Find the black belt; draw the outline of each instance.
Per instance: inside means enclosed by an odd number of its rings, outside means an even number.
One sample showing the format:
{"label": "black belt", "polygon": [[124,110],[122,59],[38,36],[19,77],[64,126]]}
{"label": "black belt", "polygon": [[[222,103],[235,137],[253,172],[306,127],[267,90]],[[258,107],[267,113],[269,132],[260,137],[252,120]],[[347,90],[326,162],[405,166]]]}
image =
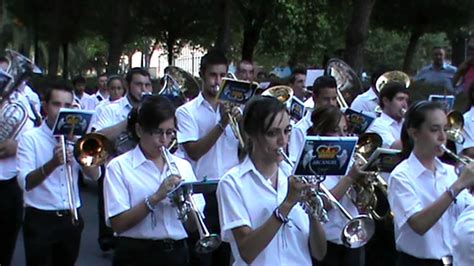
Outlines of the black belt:
{"label": "black belt", "polygon": [[403,252],[399,252],[398,256],[399,256],[398,260],[403,260],[405,263],[409,263],[410,265],[427,266],[442,266],[444,265],[442,261],[443,260],[430,259],[426,259],[418,258]]}
{"label": "black belt", "polygon": [[165,251],[171,251],[177,248],[181,247],[186,244],[186,239],[177,240],[169,239],[156,240],[148,239],[139,239],[127,237],[118,237],[118,241],[119,245],[121,243],[127,245],[131,245],[136,246],[140,245],[152,247],[154,249]]}
{"label": "black belt", "polygon": [[69,209],[63,210],[41,210],[36,208],[30,207],[25,207],[25,212],[28,212],[32,214],[44,215],[62,217],[69,217],[72,215]]}

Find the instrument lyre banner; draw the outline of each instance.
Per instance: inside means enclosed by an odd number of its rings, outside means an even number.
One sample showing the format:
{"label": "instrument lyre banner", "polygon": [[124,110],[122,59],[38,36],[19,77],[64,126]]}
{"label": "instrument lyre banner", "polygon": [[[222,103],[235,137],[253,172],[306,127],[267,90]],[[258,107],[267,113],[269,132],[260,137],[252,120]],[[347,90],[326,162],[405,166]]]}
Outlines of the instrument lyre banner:
{"label": "instrument lyre banner", "polygon": [[291,119],[292,119],[297,122],[302,119],[305,114],[305,109],[306,111],[304,104],[301,100],[294,96],[293,97],[290,106],[289,110]]}
{"label": "instrument lyre banner", "polygon": [[237,80],[230,79],[224,78],[220,88],[217,95],[217,99],[224,101],[229,102],[240,105],[244,105],[251,97],[253,97],[259,84],[245,81]]}
{"label": "instrument lyre banner", "polygon": [[350,163],[354,153],[358,138],[356,137],[333,137],[311,136],[306,136],[303,148],[299,154],[293,174],[297,176],[311,176],[315,175],[322,176],[335,175],[339,176],[347,173]]}
{"label": "instrument lyre banner", "polygon": [[61,108],[53,128],[53,135],[65,135],[67,136],[72,134],[74,136],[81,136],[87,133],[94,111],[74,109]]}
{"label": "instrument lyre banner", "polygon": [[362,134],[363,133],[368,129],[375,119],[375,118],[370,115],[359,112],[349,108],[347,108],[344,112],[346,116],[349,123],[349,131],[358,135]]}

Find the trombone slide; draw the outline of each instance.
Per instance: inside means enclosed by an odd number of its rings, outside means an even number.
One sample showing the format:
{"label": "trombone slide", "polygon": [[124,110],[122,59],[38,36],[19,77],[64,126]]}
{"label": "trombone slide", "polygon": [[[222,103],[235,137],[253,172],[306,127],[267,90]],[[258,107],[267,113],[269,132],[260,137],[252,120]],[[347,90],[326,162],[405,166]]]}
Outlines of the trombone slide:
{"label": "trombone slide", "polygon": [[72,222],[75,226],[77,224],[79,220],[76,205],[77,207],[76,200],[76,195],[74,185],[73,173],[71,164],[67,163],[67,149],[66,140],[64,135],[59,136],[62,148],[63,153],[62,154],[63,156],[64,166],[66,174],[66,182],[68,198],[69,211],[70,211]]}

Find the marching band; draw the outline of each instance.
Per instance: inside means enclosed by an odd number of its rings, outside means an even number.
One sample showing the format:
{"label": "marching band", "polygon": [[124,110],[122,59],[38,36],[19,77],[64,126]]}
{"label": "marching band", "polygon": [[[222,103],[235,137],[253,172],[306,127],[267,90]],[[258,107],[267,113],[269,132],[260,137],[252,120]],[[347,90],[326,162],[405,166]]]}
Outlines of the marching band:
{"label": "marching band", "polygon": [[[76,265],[84,222],[80,213],[81,201],[79,175],[99,183],[99,242],[103,250],[114,249],[112,265],[328,265],[332,266],[395,265],[474,265],[472,228],[474,213],[473,113],[474,85],[468,89],[469,107],[464,115],[450,113],[444,104],[426,100],[410,103],[409,78],[396,79],[395,72],[377,71],[367,91],[350,95],[346,78],[354,74],[335,68],[314,80],[310,98],[315,104],[293,122],[292,97],[305,102],[308,92],[303,85],[307,74],[300,70],[291,77],[290,85],[277,92],[271,88],[261,96],[250,90],[254,77],[254,65],[248,61],[239,62],[236,75],[241,87],[228,85],[229,62],[221,52],[210,51],[202,59],[200,69],[201,89],[190,98],[181,82],[191,76],[174,77],[169,72],[169,90],[153,88],[150,73],[144,68],[131,68],[124,77],[101,75],[98,91],[94,94],[86,94],[84,77],[73,78],[74,89],[65,83],[49,83],[40,106],[45,118],[41,121],[37,99],[26,88],[27,75],[12,76],[11,65],[28,74],[36,73],[35,67],[27,58],[14,54],[3,60],[9,65],[0,73],[14,81],[2,85],[0,103],[0,266],[10,265],[18,233],[22,230],[27,265]],[[71,134],[58,136],[54,131],[60,111],[73,107],[94,112],[87,131],[97,136],[87,146]],[[346,117],[347,108],[373,118],[362,134],[355,134],[352,123],[365,121]],[[93,157],[103,153],[106,145],[115,147],[99,164],[86,164],[73,153],[73,148]],[[388,210],[385,215],[378,215],[376,209],[382,202]],[[349,149],[337,141],[358,139]],[[335,141],[312,147],[310,140]],[[345,174],[332,174],[331,169],[344,166]],[[444,153],[459,163],[453,164],[442,158]],[[297,174],[300,166],[304,165],[305,174]],[[383,257],[391,261],[373,261]],[[331,61],[343,66],[342,61]]]}

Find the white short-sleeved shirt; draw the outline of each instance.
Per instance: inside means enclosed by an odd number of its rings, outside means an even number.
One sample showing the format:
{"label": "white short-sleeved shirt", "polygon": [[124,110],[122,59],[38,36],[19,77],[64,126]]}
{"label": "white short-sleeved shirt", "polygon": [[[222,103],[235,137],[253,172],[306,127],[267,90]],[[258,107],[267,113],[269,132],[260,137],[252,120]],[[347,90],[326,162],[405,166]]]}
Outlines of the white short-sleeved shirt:
{"label": "white short-sleeved shirt", "polygon": [[98,114],[94,120],[92,127],[98,130],[112,126],[122,121],[126,120],[129,114],[133,107],[130,103],[127,96],[125,96],[118,100],[114,104],[110,104],[104,107],[102,111]]}
{"label": "white short-sleeved shirt", "polygon": [[459,154],[462,150],[469,148],[474,147],[474,107],[471,107],[471,109],[463,114],[464,121],[463,134],[463,135],[465,139],[464,143],[460,144],[456,143],[456,149]]}
{"label": "white short-sleeved shirt", "polygon": [[[234,167],[222,177],[218,185],[217,194],[222,240],[230,243],[235,265],[247,265],[241,257],[236,241],[233,236],[232,229],[248,225],[253,231],[261,226],[273,215],[273,211],[279,206],[287,195],[288,177],[292,168],[287,163],[281,163],[279,168],[277,190],[273,188],[269,181],[263,177],[255,167],[252,161],[247,157],[242,163]],[[287,226],[282,226],[267,246],[253,261],[252,265],[311,265],[311,257],[309,247],[309,218],[300,205],[295,205],[289,214],[291,227]]]}
{"label": "white short-sleeved shirt", "polygon": [[[16,156],[14,155],[9,157],[0,159],[0,180],[9,180],[17,175],[17,165]],[[20,137],[27,131],[34,127],[34,123],[30,118],[31,108],[29,108],[26,96],[22,93],[15,92],[11,97],[14,101],[20,104],[24,107],[26,111],[28,116],[24,125],[18,134],[15,138],[15,141],[19,141]]]}
{"label": "white short-sleeved shirt", "polygon": [[[341,245],[343,244],[341,237],[342,232],[344,227],[348,221],[346,217],[341,213],[342,212],[335,207],[328,211],[328,219],[330,220],[323,225],[326,233],[326,239],[331,242]],[[359,215],[357,208],[345,193],[342,198],[338,202],[354,217]],[[344,176],[327,176],[323,182],[328,189],[333,189],[339,182]]]}
{"label": "white short-sleeved shirt", "polygon": [[469,206],[461,213],[458,219],[454,228],[453,251],[453,266],[470,266],[474,265],[474,206]]}
{"label": "white short-sleeved shirt", "polygon": [[389,181],[388,190],[388,198],[391,209],[394,214],[395,242],[397,250],[421,259],[441,259],[443,256],[451,254],[452,249],[453,229],[460,213],[469,205],[473,205],[474,201],[471,195],[466,191],[462,191],[457,198],[456,203],[452,203],[437,222],[422,236],[416,233],[408,224],[408,219],[432,204],[456,181],[457,177],[453,166],[443,163],[436,157],[436,171],[435,173],[425,168],[412,152],[409,157],[403,161],[393,170]]}
{"label": "white short-sleeved shirt", "polygon": [[357,96],[353,101],[350,107],[352,109],[356,111],[362,112],[365,114],[369,114],[374,117],[377,117],[378,115],[375,111],[377,107],[379,104],[379,99],[375,92],[374,93],[374,88],[371,87],[365,92]]}
{"label": "white short-sleeved shirt", "polygon": [[94,96],[88,94],[84,92],[82,96],[83,97],[80,97],[74,94],[74,101],[76,101],[81,107],[81,109],[86,110],[94,110],[95,108],[95,101]]}
{"label": "white short-sleeved shirt", "polygon": [[289,155],[290,160],[294,162],[298,159],[297,158],[303,147],[304,143],[305,136],[307,135],[307,131],[312,125],[311,118],[312,112],[308,111],[304,117],[293,126],[292,131],[290,136],[290,140],[288,145]]}
{"label": "white short-sleeved shirt", "polygon": [[[177,139],[179,144],[190,142],[197,141],[207,135],[220,121],[220,113],[218,108],[216,112],[209,103],[204,98],[200,93],[196,98],[178,108],[176,114],[178,126]],[[239,143],[229,124],[217,141],[207,153],[203,155],[200,159],[196,161],[194,171],[198,180],[202,180],[205,176],[208,179],[218,179],[232,167],[238,164],[238,149]]]}
{"label": "white short-sleeved shirt", "polygon": [[[138,144],[134,149],[127,152],[115,158],[108,164],[106,174],[104,181],[104,195],[106,222],[110,225],[110,218],[122,213],[143,202],[146,197],[151,195],[157,191],[163,181],[168,176],[167,165],[161,172],[155,163],[145,157]],[[148,214],[146,218],[130,229],[118,234],[120,236],[142,239],[170,239],[179,240],[187,237],[187,234],[182,223],[178,218],[177,209],[171,205],[170,201],[167,197],[156,205],[155,210],[156,226],[152,227],[152,213]],[[185,181],[194,181],[196,180],[191,167],[188,162],[171,154],[171,159],[175,161],[181,175]],[[204,209],[205,202],[202,194],[196,194],[192,196],[200,212]]]}
{"label": "white short-sleeved shirt", "polygon": [[[57,140],[53,135],[51,130],[44,121],[41,126],[30,130],[24,133],[20,140],[18,145],[17,158],[18,180],[21,187],[25,190],[26,177],[30,173],[47,163],[54,156],[54,148],[57,144]],[[23,193],[25,205],[43,210],[64,210],[69,209],[66,171],[64,166],[59,166],[38,186],[30,190]],[[79,166],[77,162],[73,159],[72,175],[77,209],[81,206],[78,187],[77,188]]]}
{"label": "white short-sleeved shirt", "polygon": [[400,139],[401,135],[401,131],[403,123],[403,118],[399,123],[385,113],[382,113],[380,117],[376,118],[372,124],[367,131],[372,132],[379,134],[382,138],[384,148],[389,148],[396,140]]}

